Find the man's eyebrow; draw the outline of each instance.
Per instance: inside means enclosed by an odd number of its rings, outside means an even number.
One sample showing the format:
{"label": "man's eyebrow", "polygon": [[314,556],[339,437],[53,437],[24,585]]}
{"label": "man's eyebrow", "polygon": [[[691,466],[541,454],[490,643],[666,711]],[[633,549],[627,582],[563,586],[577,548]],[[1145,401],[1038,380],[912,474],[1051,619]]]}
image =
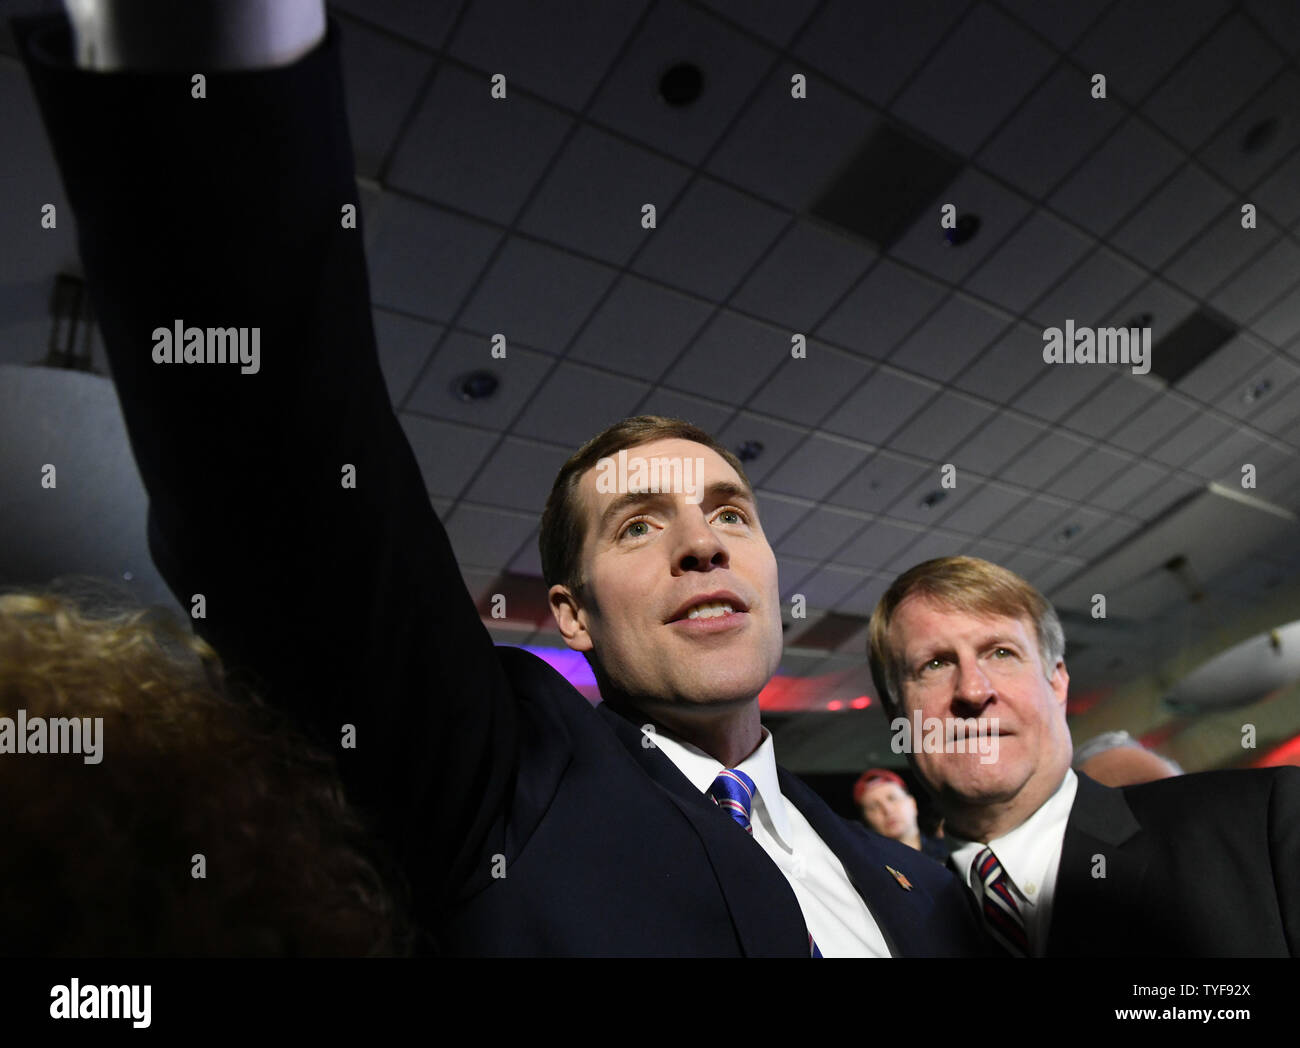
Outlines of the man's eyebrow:
{"label": "man's eyebrow", "polygon": [[605,531],[613,519],[621,515],[627,510],[634,507],[668,503],[672,501],[671,496],[665,493],[659,493],[644,491],[634,491],[621,494],[614,498],[601,514],[600,521],[600,531]]}
{"label": "man's eyebrow", "polygon": [[704,495],[709,501],[745,501],[752,507],[756,507],[756,500],[751,490],[741,485],[731,481],[718,481],[705,486]]}

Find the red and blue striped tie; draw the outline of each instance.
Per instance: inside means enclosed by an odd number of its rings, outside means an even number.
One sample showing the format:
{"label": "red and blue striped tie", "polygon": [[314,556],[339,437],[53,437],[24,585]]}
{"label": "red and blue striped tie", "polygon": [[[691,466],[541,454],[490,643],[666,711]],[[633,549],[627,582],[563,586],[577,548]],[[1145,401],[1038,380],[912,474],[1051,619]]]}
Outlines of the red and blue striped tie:
{"label": "red and blue striped tie", "polygon": [[991,848],[986,846],[977,856],[971,870],[971,883],[982,897],[984,919],[989,931],[996,941],[1013,956],[1026,957],[1029,953],[1028,937],[1019,906],[1010,888],[1009,880]]}
{"label": "red and blue striped tie", "polygon": [[[724,769],[714,780],[707,792],[717,805],[725,811],[748,833],[752,836],[751,814],[753,798],[756,788],[754,781],[745,773],[736,769]],[[810,957],[821,959],[822,955],[810,932],[808,936]]]}

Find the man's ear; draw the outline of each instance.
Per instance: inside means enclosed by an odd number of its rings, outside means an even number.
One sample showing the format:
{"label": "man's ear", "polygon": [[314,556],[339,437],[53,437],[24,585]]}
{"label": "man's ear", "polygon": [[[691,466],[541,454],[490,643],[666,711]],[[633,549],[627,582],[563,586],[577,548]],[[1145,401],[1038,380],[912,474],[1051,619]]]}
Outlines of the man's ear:
{"label": "man's ear", "polygon": [[557,584],[548,589],[549,606],[556,624],[568,647],[575,651],[584,652],[592,650],[593,643],[586,624],[586,613],[574,594],[565,585]]}
{"label": "man's ear", "polygon": [[1060,706],[1064,709],[1068,698],[1069,677],[1064,660],[1059,660],[1049,679],[1049,683]]}

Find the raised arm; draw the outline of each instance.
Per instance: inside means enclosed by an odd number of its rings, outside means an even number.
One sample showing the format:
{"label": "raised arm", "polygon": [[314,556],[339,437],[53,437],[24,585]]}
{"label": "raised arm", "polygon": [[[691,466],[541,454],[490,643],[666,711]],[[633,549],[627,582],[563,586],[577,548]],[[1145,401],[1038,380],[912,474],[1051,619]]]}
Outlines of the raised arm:
{"label": "raised arm", "polygon": [[[195,626],[268,700],[286,710],[335,752],[353,798],[368,810],[410,876],[418,912],[428,921],[498,836],[516,750],[515,709],[498,663],[386,393],[375,349],[361,229],[345,219],[347,207],[358,205],[339,67],[337,31],[288,66],[224,73],[173,57],[162,63],[176,72],[90,72],[77,69],[64,19],[18,20],[15,28],[78,225],[82,259],[138,465],[150,498],[150,543],[157,565],[184,607],[206,606]],[[238,362],[182,363],[223,343],[244,349]]]}

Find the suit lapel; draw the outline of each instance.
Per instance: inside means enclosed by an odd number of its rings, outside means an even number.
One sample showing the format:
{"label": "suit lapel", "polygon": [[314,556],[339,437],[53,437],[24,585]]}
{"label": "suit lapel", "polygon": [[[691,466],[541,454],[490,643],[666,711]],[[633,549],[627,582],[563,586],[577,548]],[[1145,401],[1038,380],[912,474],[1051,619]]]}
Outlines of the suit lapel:
{"label": "suit lapel", "polygon": [[1141,888],[1150,856],[1149,845],[1121,790],[1104,787],[1078,772],[1078,788],[1066,828],[1054,895],[1047,953],[1052,956],[1115,952],[1139,904]]}
{"label": "suit lapel", "polygon": [[807,932],[798,902],[783,874],[760,847],[705,795],[699,792],[662,751],[650,744],[638,728],[602,703],[597,709],[634,762],[647,774],[695,830],[711,863],[745,956],[788,956],[806,951]]}

